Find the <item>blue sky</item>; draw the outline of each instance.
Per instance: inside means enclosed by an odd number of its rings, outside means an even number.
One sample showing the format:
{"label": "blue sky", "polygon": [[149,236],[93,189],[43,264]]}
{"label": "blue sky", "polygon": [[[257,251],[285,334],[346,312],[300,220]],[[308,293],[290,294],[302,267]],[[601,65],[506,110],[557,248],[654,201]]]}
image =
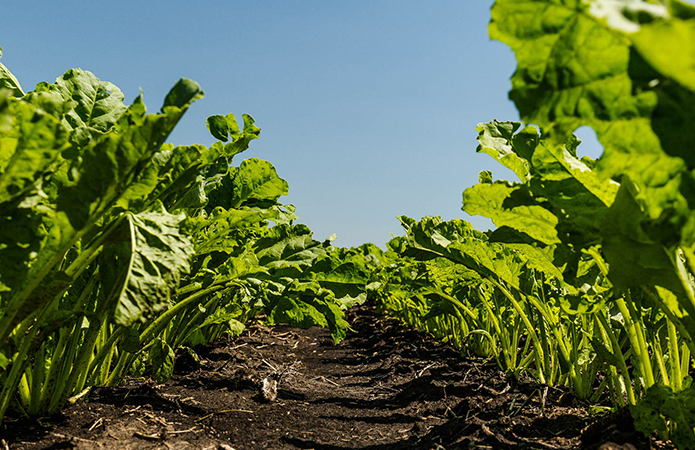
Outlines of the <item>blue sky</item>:
{"label": "blue sky", "polygon": [[71,67],[79,67],[119,86],[130,104],[142,88],[148,109],[157,111],[170,87],[182,76],[199,82],[207,96],[193,105],[169,140],[175,144],[212,144],[214,139],[206,130],[205,119],[212,114],[250,113],[262,130],[261,137],[238,159],[256,157],[271,161],[290,185],[290,195],[280,201],[296,205],[299,221],[311,227],[317,240],[337,233],[336,245],[355,246],[368,241],[381,246],[393,235],[402,233],[396,216],[439,215],[446,219],[465,218],[484,231],[492,225],[487,219],[467,216],[461,210],[461,191],[476,183],[479,171],[490,168],[497,179],[514,177],[486,155],[476,154],[476,124],[493,120],[519,120],[515,107],[507,98],[516,59],[505,44],[488,40],[487,29],[492,1],[437,0],[433,2],[368,0],[341,1],[314,0],[238,1],[50,1],[22,0],[0,17],[0,45],[3,49],[2,61],[17,77],[26,91],[41,81],[53,81]]}

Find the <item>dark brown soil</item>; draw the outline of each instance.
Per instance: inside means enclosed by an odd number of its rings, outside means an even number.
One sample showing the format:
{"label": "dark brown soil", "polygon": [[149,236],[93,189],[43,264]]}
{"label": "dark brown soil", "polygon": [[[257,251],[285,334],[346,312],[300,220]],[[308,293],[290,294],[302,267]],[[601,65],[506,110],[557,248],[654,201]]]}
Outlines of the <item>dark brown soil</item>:
{"label": "dark brown soil", "polygon": [[586,406],[572,398],[564,389],[542,386],[528,379],[510,380],[489,361],[461,357],[458,352],[394,321],[378,316],[372,308],[363,307],[352,310],[348,316],[354,330],[344,342],[334,347],[327,331],[317,328],[302,330],[281,326],[270,328],[255,324],[232,342],[221,342],[200,351],[201,366],[186,356],[178,357],[175,377],[163,386],[138,378],[120,387],[95,389],[87,401],[66,408],[60,416],[35,420],[7,418],[0,431],[0,449],[206,449],[210,450],[295,449],[335,450],[342,449],[573,449],[643,449],[672,447],[647,439],[635,432],[626,412],[600,417],[589,417]]}

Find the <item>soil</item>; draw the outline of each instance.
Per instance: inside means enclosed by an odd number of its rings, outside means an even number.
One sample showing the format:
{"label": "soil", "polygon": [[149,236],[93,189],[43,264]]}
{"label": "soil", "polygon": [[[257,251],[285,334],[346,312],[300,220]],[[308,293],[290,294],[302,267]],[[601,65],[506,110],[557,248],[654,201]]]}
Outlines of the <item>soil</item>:
{"label": "soil", "polygon": [[510,379],[488,360],[463,357],[457,351],[364,306],[349,311],[348,319],[355,332],[335,347],[327,331],[319,328],[304,330],[282,326],[269,328],[259,324],[251,325],[239,338],[196,350],[201,358],[199,364],[186,353],[177,357],[174,377],[162,386],[144,379],[132,379],[120,387],[94,389],[87,400],[67,407],[60,415],[36,420],[6,418],[0,430],[0,449],[203,449],[210,450],[305,449],[325,450],[356,449],[382,450],[393,449],[451,450],[456,449],[668,449],[669,445],[636,433],[627,411],[600,416],[589,416],[587,405],[573,398],[565,389],[540,385],[530,379]]}

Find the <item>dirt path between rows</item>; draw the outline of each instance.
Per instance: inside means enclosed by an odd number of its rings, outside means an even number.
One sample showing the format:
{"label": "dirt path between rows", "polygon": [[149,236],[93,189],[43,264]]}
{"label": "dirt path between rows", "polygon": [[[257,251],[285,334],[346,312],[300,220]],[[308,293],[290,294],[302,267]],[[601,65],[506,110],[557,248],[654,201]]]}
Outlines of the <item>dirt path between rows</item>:
{"label": "dirt path between rows", "polygon": [[457,351],[375,313],[372,308],[362,307],[350,312],[349,319],[354,330],[342,344],[334,346],[327,331],[317,328],[302,330],[281,326],[270,328],[254,324],[235,341],[218,343],[206,349],[197,349],[201,357],[200,367],[187,357],[178,357],[174,379],[161,386],[145,380],[132,380],[122,387],[95,389],[88,401],[70,406],[60,416],[35,420],[8,418],[0,431],[0,449],[195,449],[218,450],[294,449],[336,450],[341,449],[569,449],[573,448],[627,450],[671,447],[659,442],[651,442],[635,432],[626,413],[605,417],[589,417],[586,408],[562,389],[541,386],[530,380],[515,381],[505,377],[492,363],[479,359],[461,358]]}

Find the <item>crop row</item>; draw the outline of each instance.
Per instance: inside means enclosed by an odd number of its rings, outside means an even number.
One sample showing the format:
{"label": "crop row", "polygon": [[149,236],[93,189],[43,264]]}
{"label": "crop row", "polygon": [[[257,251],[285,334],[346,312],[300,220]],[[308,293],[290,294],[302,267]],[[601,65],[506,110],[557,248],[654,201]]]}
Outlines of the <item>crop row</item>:
{"label": "crop row", "polygon": [[308,227],[295,223],[294,207],[277,202],[289,189],[269,162],[250,158],[235,167],[232,158],[245,150],[261,131],[247,114],[241,129],[233,115],[209,117],[207,127],[218,141],[210,147],[195,145],[175,147],[164,142],[191,103],[203,95],[197,83],[181,79],[167,96],[159,113],[147,114],[141,95],[125,107],[120,89],[83,70],[71,70],[51,84],[42,83],[26,94],[6,67],[0,66],[4,88],[0,90],[0,351],[0,420],[9,407],[29,416],[51,414],[88,393],[91,386],[116,385],[127,375],[147,374],[160,383],[171,377],[176,352],[194,354],[193,347],[225,335],[238,336],[249,319],[263,314],[268,323],[285,322],[301,327],[328,326],[336,343],[346,335],[345,308],[365,300],[363,258],[313,239]]}
{"label": "crop row", "polygon": [[[443,221],[433,216],[417,221],[401,216],[406,234],[389,242],[370,292],[387,312],[477,355],[493,358],[511,377],[528,371],[542,383],[568,385],[576,397],[605,410],[629,405],[637,428],[650,435],[654,430],[680,448],[695,448],[695,393],[691,375],[695,343],[695,143],[695,52],[682,44],[695,42],[695,6],[681,1],[495,1],[489,35],[510,45],[518,61],[510,93],[524,123],[494,121],[478,125],[478,152],[488,154],[516,175],[517,181],[494,180],[491,171],[482,171],[478,183],[463,192],[463,211],[489,217],[498,228],[481,234],[463,220]],[[598,160],[579,156],[580,142],[572,132],[583,126],[592,127],[605,150]]]}

